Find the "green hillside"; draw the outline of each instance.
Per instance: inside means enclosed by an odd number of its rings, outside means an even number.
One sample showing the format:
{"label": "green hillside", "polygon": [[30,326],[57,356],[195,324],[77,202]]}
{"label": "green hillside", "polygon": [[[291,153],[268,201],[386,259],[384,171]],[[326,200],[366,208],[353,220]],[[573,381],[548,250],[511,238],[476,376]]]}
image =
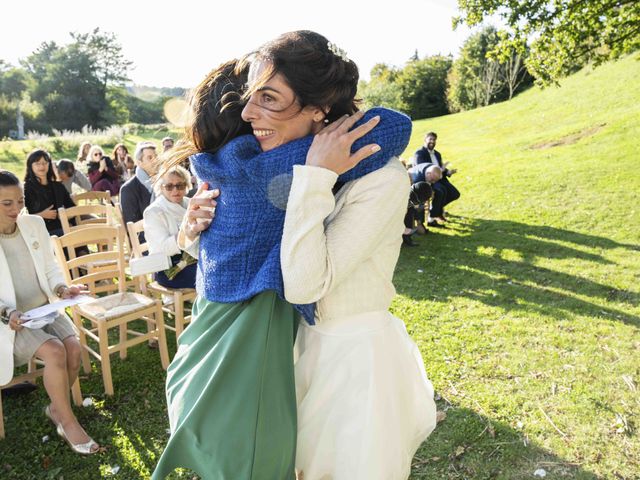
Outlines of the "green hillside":
{"label": "green hillside", "polygon": [[543,468],[549,478],[640,478],[640,443],[637,430],[640,425],[640,252],[640,65],[639,57],[629,57],[593,70],[587,69],[563,81],[560,87],[530,90],[511,101],[464,113],[416,122],[407,157],[420,146],[425,133],[434,130],[440,135],[437,148],[459,171],[452,179],[463,195],[449,209],[453,216],[448,228],[419,238],[420,247],[403,250],[396,277],[398,296],[393,306],[396,314],[405,319],[423,354],[428,373],[442,398],[440,405],[448,416],[417,454],[412,478],[532,478],[535,470]]}
{"label": "green hillside", "polygon": [[[419,247],[403,249],[395,276],[397,295],[392,307],[419,346],[445,418],[416,454],[410,479],[536,479],[545,471],[545,479],[640,479],[640,201],[640,60],[628,58],[577,74],[546,90],[532,89],[509,102],[446,117],[417,121],[407,157],[421,144],[423,135],[432,129],[439,134],[438,150],[460,170],[452,179],[463,195],[451,206],[448,227],[415,239]],[[148,479],[168,439],[163,372],[156,351],[142,345],[133,348],[126,361],[111,357],[115,396],[105,398],[99,368],[81,377],[84,396],[93,398],[93,405],[75,410],[81,423],[106,450],[99,455],[80,459],[60,440],[42,412],[48,401],[43,388],[28,395],[8,397],[3,402],[7,440],[0,442],[0,479],[94,479],[99,478]],[[0,145],[0,161],[18,173],[31,144],[7,141]],[[160,138],[166,133],[142,131],[125,138],[129,146],[142,137]],[[63,143],[54,154],[73,156],[72,146]],[[175,353],[175,336],[168,333],[169,354]],[[169,478],[192,479],[193,475],[182,471]]]}

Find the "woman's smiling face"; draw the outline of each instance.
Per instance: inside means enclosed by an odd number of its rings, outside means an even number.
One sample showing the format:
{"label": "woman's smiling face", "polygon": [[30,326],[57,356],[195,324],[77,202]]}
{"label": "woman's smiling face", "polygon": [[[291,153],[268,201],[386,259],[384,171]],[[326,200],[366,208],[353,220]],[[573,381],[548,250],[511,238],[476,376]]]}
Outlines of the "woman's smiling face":
{"label": "woman's smiling face", "polygon": [[[253,92],[242,112],[242,118],[252,126],[253,132],[260,144],[263,151],[268,151],[290,141],[318,132],[322,127],[322,121],[325,115],[320,108],[312,106],[301,108],[295,93],[287,83],[285,77],[276,72],[272,77]],[[256,63],[251,68],[249,76],[249,88],[260,78],[265,67],[263,63]]]}

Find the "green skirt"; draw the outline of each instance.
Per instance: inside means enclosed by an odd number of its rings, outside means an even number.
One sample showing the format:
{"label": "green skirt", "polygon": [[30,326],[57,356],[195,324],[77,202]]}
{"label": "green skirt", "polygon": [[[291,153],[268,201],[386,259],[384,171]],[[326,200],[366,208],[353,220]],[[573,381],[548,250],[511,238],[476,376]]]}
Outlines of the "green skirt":
{"label": "green skirt", "polygon": [[168,370],[166,389],[171,436],[151,479],[163,479],[177,467],[189,468],[206,480],[289,480],[295,478],[294,470],[297,422],[293,358],[293,346],[297,329],[298,315],[292,306],[279,298],[274,291],[264,292],[245,302],[227,304],[211,302],[199,296],[193,306],[193,321],[180,337],[178,350]]}

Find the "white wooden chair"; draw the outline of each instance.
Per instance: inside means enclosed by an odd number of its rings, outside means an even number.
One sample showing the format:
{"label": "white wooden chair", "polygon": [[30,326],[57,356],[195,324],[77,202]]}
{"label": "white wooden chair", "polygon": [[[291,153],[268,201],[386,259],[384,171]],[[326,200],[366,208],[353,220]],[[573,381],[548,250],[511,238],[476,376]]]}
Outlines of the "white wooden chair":
{"label": "white wooden chair", "polygon": [[[122,360],[126,358],[128,349],[140,343],[157,341],[162,367],[167,369],[169,362],[162,307],[161,302],[140,294],[126,291],[124,248],[125,235],[123,226],[104,225],[85,228],[73,231],[61,237],[52,237],[56,256],[68,284],[78,283],[87,284],[91,293],[95,294],[99,292],[104,283],[112,283],[118,286],[118,292],[100,297],[93,301],[71,307],[73,321],[78,329],[82,348],[82,361],[85,374],[90,372],[90,354],[101,362],[103,380],[106,395],[114,394],[111,370],[110,355],[117,352]],[[64,254],[64,249],[70,250],[82,246],[87,247],[91,253],[83,256],[66,260]],[[111,345],[108,335],[109,330],[119,328],[119,340]],[[139,319],[147,320],[147,331],[144,332],[131,323]],[[86,266],[100,262],[102,267],[92,273]],[[86,274],[73,277],[72,273],[80,267],[85,267]],[[99,344],[97,350],[91,347],[87,342],[87,337]],[[94,248],[100,244],[108,245],[105,250]]]}
{"label": "white wooden chair", "polygon": [[[139,276],[140,291],[162,298],[162,296],[172,297],[172,301],[168,304],[163,303],[163,311],[172,315],[175,319],[174,326],[165,325],[167,329],[173,330],[176,334],[176,342],[184,329],[186,324],[191,321],[191,314],[185,315],[185,303],[194,301],[197,295],[196,290],[188,288],[180,289],[175,289],[162,286],[158,282],[149,280],[148,276]],[[143,232],[143,220],[136,222],[128,222],[127,227],[131,244],[133,258],[141,258],[148,250],[148,246],[146,242],[142,243],[139,240],[139,233]]]}
{"label": "white wooden chair", "polygon": [[111,193],[108,191],[86,191],[88,192],[76,193],[71,195],[71,197],[74,202],[76,206],[98,204],[102,204],[104,205],[111,204]]}

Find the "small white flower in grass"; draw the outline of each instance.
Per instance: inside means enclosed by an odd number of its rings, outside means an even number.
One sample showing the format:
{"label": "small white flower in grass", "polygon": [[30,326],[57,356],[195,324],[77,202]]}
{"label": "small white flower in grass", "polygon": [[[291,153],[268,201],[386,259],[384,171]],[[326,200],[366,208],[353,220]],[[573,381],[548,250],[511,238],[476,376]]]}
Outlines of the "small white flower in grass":
{"label": "small white flower in grass", "polygon": [[546,477],[547,473],[545,469],[540,468],[540,469],[535,470],[533,475],[537,477],[543,478]]}
{"label": "small white flower in grass", "polygon": [[42,443],[44,443],[48,442],[50,437],[47,435],[46,435],[42,437]]}
{"label": "small white flower in grass", "polygon": [[421,269],[419,269],[418,268],[417,273],[423,273],[425,272]]}
{"label": "small white flower in grass", "polygon": [[110,468],[110,471],[112,475],[116,475],[120,470],[120,466],[116,465],[115,465]]}
{"label": "small white flower in grass", "polygon": [[93,401],[91,397],[88,397],[84,399],[82,403],[83,407],[89,407],[93,405]]}

